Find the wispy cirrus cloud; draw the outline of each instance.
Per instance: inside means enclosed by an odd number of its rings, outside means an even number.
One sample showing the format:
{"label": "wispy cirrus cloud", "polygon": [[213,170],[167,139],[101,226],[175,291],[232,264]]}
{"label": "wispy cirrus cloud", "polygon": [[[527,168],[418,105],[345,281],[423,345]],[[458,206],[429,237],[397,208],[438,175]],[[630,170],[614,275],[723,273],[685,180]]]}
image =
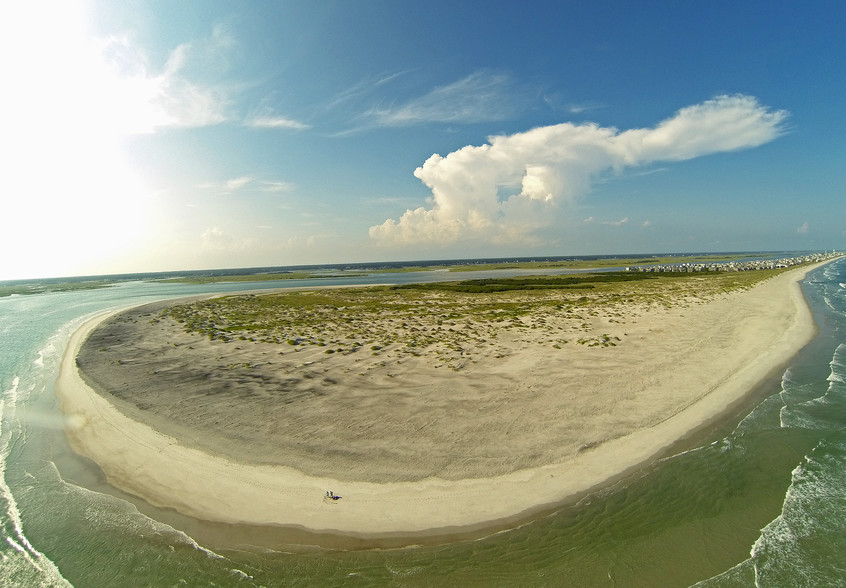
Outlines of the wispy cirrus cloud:
{"label": "wispy cirrus cloud", "polygon": [[[629,223],[629,217],[625,217],[615,221],[601,221],[600,224],[608,226],[620,227]],[[584,224],[592,224],[597,220],[592,216],[586,218],[581,222]],[[648,220],[642,222],[640,226],[644,228],[649,228],[653,224]]]}
{"label": "wispy cirrus cloud", "polygon": [[242,122],[245,126],[260,129],[297,130],[302,130],[310,128],[310,125],[289,117],[277,114],[276,110],[271,104],[271,98],[266,98],[249,114],[245,116]]}
{"label": "wispy cirrus cloud", "polygon": [[605,105],[593,103],[571,103],[566,105],[566,110],[571,114],[581,114],[586,112],[593,111],[598,109],[605,108]]}
{"label": "wispy cirrus cloud", "polygon": [[291,191],[295,189],[295,185],[289,182],[277,180],[275,181],[263,180],[250,176],[246,175],[219,181],[211,181],[202,183],[198,187],[201,189],[219,193],[229,194],[249,189],[254,191],[279,193]]}
{"label": "wispy cirrus cloud", "polygon": [[311,128],[307,124],[292,118],[280,115],[264,103],[254,112],[245,116],[237,111],[236,106],[243,88],[239,84],[227,81],[232,51],[238,44],[235,38],[224,25],[216,25],[208,36],[178,45],[170,51],[164,64],[158,71],[150,65],[148,56],[127,37],[115,36],[102,40],[100,49],[105,69],[108,73],[111,88],[110,109],[124,109],[124,119],[133,123],[132,133],[152,133],[158,129],[172,127],[200,127],[229,122],[260,129],[301,130]]}
{"label": "wispy cirrus cloud", "polygon": [[170,51],[164,64],[159,68],[152,66],[148,57],[128,36],[113,36],[99,40],[98,52],[102,69],[98,73],[96,82],[85,80],[105,106],[100,108],[101,115],[107,115],[117,130],[130,134],[152,133],[159,129],[171,127],[199,127],[219,124],[232,118],[233,87],[218,78],[227,68],[225,56],[235,42],[224,26],[216,26],[207,37],[178,45]]}
{"label": "wispy cirrus cloud", "polygon": [[265,115],[247,118],[244,122],[246,126],[255,128],[276,129],[282,129],[301,130],[308,129],[309,125],[293,119],[280,116]]}
{"label": "wispy cirrus cloud", "polygon": [[371,94],[374,90],[387,85],[411,72],[411,70],[407,70],[376,76],[371,76],[362,80],[350,87],[345,89],[332,98],[326,106],[327,109],[332,109]]}
{"label": "wispy cirrus cloud", "polygon": [[232,178],[220,181],[211,181],[202,183],[198,187],[205,190],[227,193],[237,191],[243,188],[253,182],[254,178],[250,176],[239,176],[241,177]]}
{"label": "wispy cirrus cloud", "polygon": [[278,193],[291,191],[295,189],[295,184],[284,181],[267,181],[263,180],[258,182],[258,187],[260,191]]}
{"label": "wispy cirrus cloud", "polygon": [[566,123],[538,128],[508,136],[493,136],[482,146],[468,145],[445,156],[433,155],[413,173],[432,190],[433,205],[429,208],[408,209],[398,220],[390,219],[369,229],[370,237],[383,244],[448,243],[467,241],[490,243],[530,243],[536,239],[535,232],[554,223],[558,205],[584,196],[601,175],[660,161],[680,161],[709,154],[756,147],[773,140],[783,133],[788,112],[764,107],[754,97],[743,95],[723,96],[684,108],[652,128],[632,129],[624,132],[590,123],[578,124]]}
{"label": "wispy cirrus cloud", "polygon": [[177,127],[189,128],[210,126],[228,122],[258,129],[299,130],[309,129],[310,125],[291,117],[280,115],[264,102],[252,112],[246,114],[236,105],[242,97],[243,85],[232,81],[229,76],[232,51],[239,43],[224,25],[216,25],[207,36],[177,45],[169,52],[163,65],[158,68],[152,66],[149,57],[128,36],[114,36],[101,40],[99,50],[108,84],[104,93],[110,106],[105,112],[114,112],[122,120],[132,125],[128,133],[153,133],[160,129]]}
{"label": "wispy cirrus cloud", "polygon": [[398,104],[376,106],[364,112],[359,118],[362,127],[404,127],[430,123],[455,123],[464,124],[507,119],[515,110],[510,78],[504,74],[480,70],[452,83],[436,87],[423,95]]}

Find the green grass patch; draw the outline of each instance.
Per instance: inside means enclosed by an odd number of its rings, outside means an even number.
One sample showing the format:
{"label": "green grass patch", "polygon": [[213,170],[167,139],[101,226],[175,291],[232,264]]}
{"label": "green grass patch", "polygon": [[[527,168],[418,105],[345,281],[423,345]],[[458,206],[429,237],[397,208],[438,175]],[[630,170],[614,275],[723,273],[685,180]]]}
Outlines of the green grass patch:
{"label": "green grass patch", "polygon": [[490,348],[500,333],[549,329],[553,319],[569,320],[569,331],[550,333],[550,345],[560,345],[577,331],[585,332],[578,344],[594,347],[612,347],[620,341],[611,335],[590,335],[591,325],[588,317],[604,317],[611,322],[620,322],[622,305],[635,305],[643,309],[687,304],[751,286],[784,270],[741,272],[657,273],[611,272],[473,280],[394,286],[366,287],[226,296],[176,305],[164,310],[161,315],[176,320],[185,330],[201,334],[216,342],[244,340],[283,344],[294,350],[319,349],[325,353],[342,353],[367,345],[370,354],[391,358],[427,354],[446,365],[469,352],[468,345],[477,349]]}
{"label": "green grass patch", "polygon": [[99,289],[113,286],[115,282],[109,281],[69,281],[52,283],[46,282],[19,283],[4,285],[0,285],[0,297],[15,295],[30,295],[54,292],[67,292],[81,290]]}

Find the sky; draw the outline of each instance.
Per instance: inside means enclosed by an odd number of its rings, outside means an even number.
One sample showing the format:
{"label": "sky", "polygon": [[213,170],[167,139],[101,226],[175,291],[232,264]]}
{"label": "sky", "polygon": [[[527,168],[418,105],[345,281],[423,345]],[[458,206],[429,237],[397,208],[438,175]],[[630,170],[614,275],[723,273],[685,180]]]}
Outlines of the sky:
{"label": "sky", "polygon": [[0,20],[2,186],[0,190],[0,280],[78,275],[353,262],[644,253],[846,249],[846,147],[843,99],[846,86],[846,5],[842,2],[526,1],[274,1],[30,1],[5,3]]}

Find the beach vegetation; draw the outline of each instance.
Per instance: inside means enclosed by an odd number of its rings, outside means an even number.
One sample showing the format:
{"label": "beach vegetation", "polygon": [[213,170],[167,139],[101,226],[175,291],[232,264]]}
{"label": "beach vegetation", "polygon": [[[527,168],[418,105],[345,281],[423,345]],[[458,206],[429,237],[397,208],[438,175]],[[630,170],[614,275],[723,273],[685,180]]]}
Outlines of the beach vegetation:
{"label": "beach vegetation", "polygon": [[227,296],[174,305],[161,312],[154,320],[169,318],[187,332],[202,334],[213,341],[246,340],[290,345],[296,349],[331,347],[323,353],[336,353],[368,346],[372,355],[395,359],[408,355],[431,357],[433,361],[457,367],[456,360],[473,349],[482,352],[508,333],[544,332],[554,347],[572,340],[588,347],[611,347],[620,344],[620,338],[598,330],[611,324],[624,325],[629,318],[649,308],[687,307],[735,290],[748,288],[782,270],[763,270],[746,272],[651,273],[611,272],[474,280],[393,286],[366,287]]}
{"label": "beach vegetation", "polygon": [[56,292],[69,292],[81,290],[98,289],[114,286],[117,280],[64,280],[46,279],[48,280],[24,281],[12,281],[0,282],[0,297],[16,295],[20,296]]}

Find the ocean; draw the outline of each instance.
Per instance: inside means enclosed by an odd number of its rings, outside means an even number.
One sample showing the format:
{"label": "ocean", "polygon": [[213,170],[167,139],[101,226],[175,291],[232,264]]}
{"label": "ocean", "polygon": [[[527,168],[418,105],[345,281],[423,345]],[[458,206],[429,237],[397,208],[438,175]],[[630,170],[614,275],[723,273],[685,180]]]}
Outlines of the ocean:
{"label": "ocean", "polygon": [[[108,487],[96,466],[70,451],[63,433],[64,422],[52,389],[61,355],[70,334],[92,314],[126,305],[200,293],[301,285],[328,285],[328,280],[202,285],[124,282],[108,288],[0,298],[0,586],[546,586],[809,586],[846,586],[846,380],[846,258],[812,271],[802,285],[819,327],[819,335],[761,390],[754,405],[695,444],[576,504],[515,528],[472,541],[390,550],[334,551],[296,545],[286,552],[235,552],[199,544],[190,534],[195,521],[161,514]],[[373,282],[437,279],[436,271],[423,274],[379,274]],[[360,277],[331,279],[335,284],[366,280]]]}

